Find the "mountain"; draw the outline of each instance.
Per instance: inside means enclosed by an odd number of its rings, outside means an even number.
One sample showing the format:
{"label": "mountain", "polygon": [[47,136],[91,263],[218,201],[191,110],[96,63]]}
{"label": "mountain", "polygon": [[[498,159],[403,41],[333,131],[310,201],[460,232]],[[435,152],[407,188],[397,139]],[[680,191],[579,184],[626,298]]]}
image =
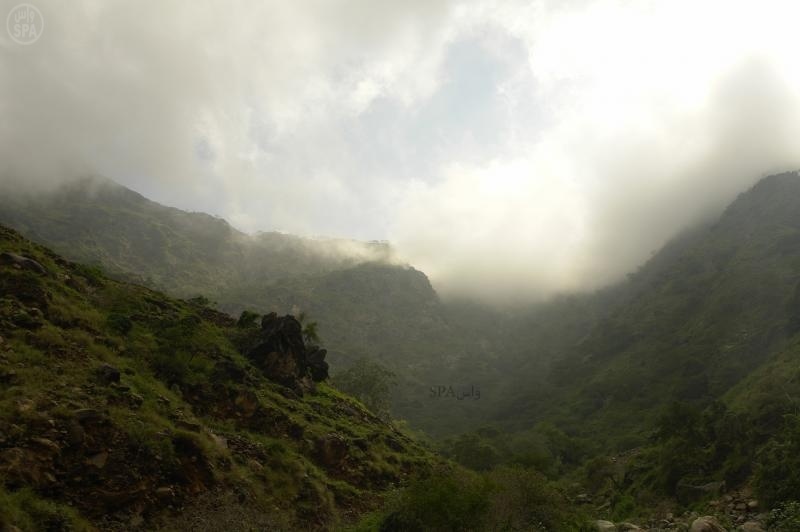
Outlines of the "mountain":
{"label": "mountain", "polygon": [[[246,236],[215,217],[160,206],[116,184],[82,182],[45,197],[0,199],[0,219],[71,256],[97,264],[117,278],[134,279],[185,297],[204,295],[228,312],[306,312],[318,324],[334,374],[365,357],[393,370],[398,384],[392,396],[392,411],[433,436],[449,436],[439,443],[446,456],[490,476],[504,466],[533,468],[559,482],[574,501],[601,500],[595,515],[619,520],[631,516],[655,518],[656,508],[692,505],[734,520],[755,516],[750,510],[753,491],[768,505],[790,504],[800,489],[797,409],[800,385],[800,176],[789,173],[768,177],[738,197],[716,221],[690,229],[669,243],[623,282],[591,294],[573,294],[527,308],[493,309],[473,302],[440,300],[423,272],[395,263],[387,244],[312,240],[276,233]],[[180,308],[221,317],[201,298]],[[721,492],[746,509],[726,508]],[[336,392],[322,385],[322,395]]]}
{"label": "mountain", "polygon": [[203,213],[189,212],[163,206],[111,181],[100,178],[86,178],[62,186],[53,192],[33,195],[5,193],[0,210],[0,221],[80,262],[98,264],[111,274],[134,279],[182,297],[225,295],[229,289],[239,287],[246,280],[261,285],[303,275],[315,275],[369,261],[389,262],[392,252],[386,244],[329,239],[307,239],[280,233],[260,233],[252,237],[232,228],[226,221]]}
{"label": "mountain", "polygon": [[213,301],[220,310],[236,315],[245,310],[261,313],[304,313],[320,325],[320,335],[325,341],[334,373],[365,356],[391,369],[398,375],[393,401],[393,413],[432,433],[458,430],[472,415],[471,409],[428,400],[431,385],[460,385],[449,378],[448,368],[467,350],[448,321],[445,308],[424,274],[406,265],[397,264],[387,243],[324,239],[310,239],[279,233],[262,233],[252,236],[239,232],[223,220],[201,213],[191,213],[157,204],[128,189],[107,180],[96,178],[70,183],[52,193],[33,196],[9,193],[0,198],[0,222],[76,261],[97,265],[114,278],[140,283],[178,297],[203,296]]}
{"label": "mountain", "polygon": [[655,406],[671,401],[705,403],[722,397],[729,389],[784,347],[797,330],[793,324],[798,320],[795,298],[800,284],[800,178],[794,173],[769,177],[738,198],[714,224],[688,233],[657,254],[620,288],[626,295],[570,352],[557,361],[552,380],[566,391],[562,411],[591,431],[600,426],[628,435],[653,413]]}
{"label": "mountain", "polygon": [[105,278],[97,269],[73,263],[5,228],[0,226],[0,478],[0,523],[4,530],[168,530],[328,529],[377,506],[385,491],[442,462],[410,438],[325,382],[317,348],[306,345],[294,317],[266,316],[261,326],[240,323],[197,300],[179,301],[144,287]]}
{"label": "mountain", "polygon": [[[524,364],[524,357],[508,359],[515,369],[506,373],[508,392],[487,416],[495,427],[451,440],[447,454],[480,469],[519,460],[584,486],[587,499],[605,501],[605,517],[619,519],[634,515],[651,515],[656,505],[694,505],[710,513],[727,512],[726,519],[756,517],[754,493],[766,505],[794,504],[799,489],[800,377],[800,175],[794,172],[767,177],[737,198],[716,221],[690,230],[667,245],[624,282],[596,293],[558,299],[516,322],[530,324],[513,332],[516,342],[527,342],[531,364]],[[723,493],[744,509],[728,508]]]}
{"label": "mountain", "polygon": [[326,382],[325,350],[307,342],[310,332],[292,316],[246,314],[237,320],[208,306],[206,299],[176,300],[142,286],[109,279],[94,267],[72,263],[0,225],[0,529],[5,531],[186,530],[496,530],[505,528],[579,530],[586,517],[541,473],[512,466],[481,475],[452,464]]}

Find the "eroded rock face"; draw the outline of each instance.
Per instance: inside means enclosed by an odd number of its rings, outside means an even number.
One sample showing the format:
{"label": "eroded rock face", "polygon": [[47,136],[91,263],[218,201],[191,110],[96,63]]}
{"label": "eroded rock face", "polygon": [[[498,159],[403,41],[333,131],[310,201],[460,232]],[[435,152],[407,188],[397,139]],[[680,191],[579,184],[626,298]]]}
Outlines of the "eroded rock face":
{"label": "eroded rock face", "polygon": [[262,317],[261,329],[259,336],[259,343],[247,353],[248,358],[270,379],[301,392],[313,385],[313,382],[319,382],[328,378],[328,364],[324,361],[327,351],[316,346],[306,346],[303,336],[302,324],[290,314],[279,318],[274,312]]}

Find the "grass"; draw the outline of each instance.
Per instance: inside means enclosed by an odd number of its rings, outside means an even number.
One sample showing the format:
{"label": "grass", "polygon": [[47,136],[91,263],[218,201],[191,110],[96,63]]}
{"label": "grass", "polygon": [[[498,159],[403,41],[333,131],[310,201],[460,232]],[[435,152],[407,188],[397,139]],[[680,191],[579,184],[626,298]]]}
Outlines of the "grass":
{"label": "grass", "polygon": [[[217,325],[200,317],[198,304],[174,300],[146,288],[107,279],[99,270],[70,264],[0,226],[0,250],[25,254],[45,265],[51,274],[34,278],[28,272],[2,267],[0,283],[13,288],[0,306],[0,364],[17,372],[11,385],[0,385],[0,425],[18,427],[8,444],[27,450],[32,438],[53,438],[62,449],[62,470],[84,469],[85,451],[64,441],[60,435],[77,422],[75,414],[80,409],[96,409],[102,419],[83,425],[86,439],[114,450],[106,468],[116,472],[124,459],[126,474],[115,478],[114,490],[134,489],[141,481],[153,489],[167,485],[188,505],[197,490],[239,490],[248,493],[248,506],[278,508],[277,522],[294,523],[293,527],[328,526],[375,503],[376,488],[369,482],[372,471],[400,483],[406,476],[402,463],[429,464],[437,461],[431,453],[410,440],[402,439],[403,452],[390,452],[383,443],[388,436],[396,437],[392,427],[374,417],[357,401],[323,383],[303,399],[289,398],[281,387],[260,375],[236,349],[244,331],[238,328]],[[66,489],[67,477],[57,478],[54,486],[19,485],[18,481],[3,481],[3,516],[23,529],[42,529],[39,523],[50,514],[79,523],[95,520],[100,510],[91,493],[104,489],[102,469]],[[344,439],[350,451],[344,469],[319,462],[314,442],[332,432]],[[246,381],[217,377],[214,368],[222,360],[239,367],[248,376]],[[111,384],[101,381],[98,368],[107,363],[120,370],[121,382]],[[253,415],[240,413],[235,398],[242,393],[256,397]],[[167,528],[159,501],[150,498],[145,515]],[[355,446],[356,438],[369,442],[365,449]]]}

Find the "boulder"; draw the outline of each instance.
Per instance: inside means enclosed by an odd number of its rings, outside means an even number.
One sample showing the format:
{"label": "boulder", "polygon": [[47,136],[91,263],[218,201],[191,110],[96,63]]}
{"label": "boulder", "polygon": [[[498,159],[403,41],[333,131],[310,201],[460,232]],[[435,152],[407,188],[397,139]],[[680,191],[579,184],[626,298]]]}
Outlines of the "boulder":
{"label": "boulder", "polygon": [[98,469],[103,469],[108,461],[109,455],[108,451],[102,451],[86,459],[86,465],[91,466]]}
{"label": "boulder", "polygon": [[593,525],[594,530],[598,532],[616,532],[618,527],[612,522],[604,520],[596,520]]}
{"label": "boulder", "polygon": [[160,499],[170,499],[175,496],[174,492],[172,488],[167,486],[163,486],[165,487],[160,487],[155,490],[155,495]]}
{"label": "boulder", "polygon": [[714,516],[703,516],[695,519],[692,523],[689,532],[728,532],[718,522]]}
{"label": "boulder", "polygon": [[744,523],[737,529],[741,532],[766,532],[762,525],[755,521],[749,521]]}
{"label": "boulder", "polygon": [[120,382],[121,376],[119,369],[109,364],[104,363],[98,368],[97,372],[100,379],[104,384],[118,383]]}
{"label": "boulder", "polygon": [[322,466],[328,468],[335,468],[340,466],[348,454],[348,447],[346,442],[342,436],[336,433],[330,433],[316,440],[315,448],[317,457]]}
{"label": "boulder", "polygon": [[99,411],[95,409],[89,408],[85,408],[74,411],[74,415],[78,422],[83,423],[91,423],[98,422],[104,420],[105,416]]}
{"label": "boulder", "polygon": [[38,262],[30,258],[10,252],[0,253],[0,264],[11,266],[41,274],[47,274],[47,270]]}

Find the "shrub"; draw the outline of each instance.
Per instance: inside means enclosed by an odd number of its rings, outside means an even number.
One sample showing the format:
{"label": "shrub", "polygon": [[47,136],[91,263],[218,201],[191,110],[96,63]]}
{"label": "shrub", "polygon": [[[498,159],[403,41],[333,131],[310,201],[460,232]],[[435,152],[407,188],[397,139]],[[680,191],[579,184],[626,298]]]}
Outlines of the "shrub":
{"label": "shrub", "polygon": [[769,513],[766,522],[768,529],[777,532],[792,532],[800,530],[800,502],[796,501],[791,501],[778,506]]}
{"label": "shrub", "polygon": [[498,451],[492,445],[475,433],[461,434],[458,438],[451,442],[448,448],[444,449],[445,454],[462,465],[476,471],[486,471],[499,464],[500,458]]}
{"label": "shrub", "polygon": [[123,314],[117,313],[112,313],[108,315],[107,322],[108,327],[114,332],[123,336],[128,334],[133,327],[133,323],[129,317]]}
{"label": "shrub", "polygon": [[0,524],[7,525],[13,525],[24,530],[62,530],[85,531],[91,530],[90,526],[78,514],[74,509],[49,501],[39,498],[29,487],[13,492],[8,492],[0,486]]}
{"label": "shrub", "polygon": [[550,483],[544,475],[536,471],[519,467],[501,467],[487,474],[492,486],[490,509],[485,527],[488,530],[569,530],[578,527],[577,518],[565,499]]}
{"label": "shrub", "polygon": [[391,394],[391,388],[395,383],[395,374],[380,365],[365,358],[361,358],[350,368],[335,375],[333,381],[336,387],[340,390],[359,399],[363,404],[378,416],[388,418]]}
{"label": "shrub", "polygon": [[243,310],[237,322],[237,326],[241,328],[250,328],[255,326],[258,318],[259,318],[259,314],[248,310]]}
{"label": "shrub", "polygon": [[96,265],[74,264],[73,268],[75,272],[85,278],[90,285],[98,287],[103,285],[104,275],[102,268]]}
{"label": "shrub", "polygon": [[770,505],[777,503],[795,500],[800,490],[800,418],[795,415],[788,415],[786,419],[786,425],[779,435],[766,444],[758,453],[755,471],[755,486],[760,498]]}
{"label": "shrub", "polygon": [[380,527],[381,532],[400,532],[425,531],[438,532],[482,529],[490,504],[489,498],[490,484],[480,476],[461,471],[415,481],[402,493],[398,508],[385,517]]}

